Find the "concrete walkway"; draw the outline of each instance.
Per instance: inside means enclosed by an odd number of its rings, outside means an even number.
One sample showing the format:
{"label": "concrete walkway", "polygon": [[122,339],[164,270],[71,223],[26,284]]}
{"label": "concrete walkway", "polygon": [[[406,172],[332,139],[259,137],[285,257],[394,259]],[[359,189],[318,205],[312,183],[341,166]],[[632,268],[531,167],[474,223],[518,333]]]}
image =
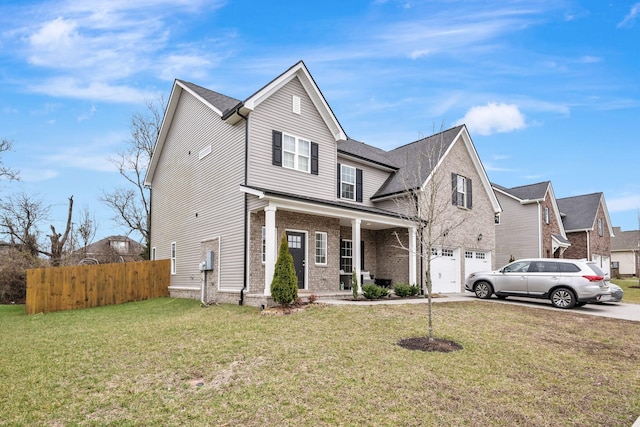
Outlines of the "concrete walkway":
{"label": "concrete walkway", "polygon": [[[640,322],[640,304],[633,304],[621,303],[588,304],[584,306],[571,309],[565,311],[570,312]],[[490,299],[484,300],[476,298],[474,294],[470,292],[463,293],[441,294],[441,297],[431,299],[434,303],[449,302],[472,301],[480,301],[489,304],[497,303],[502,304],[513,304],[543,309],[554,310],[561,310],[552,306],[549,300],[512,297],[502,300],[500,300],[494,297]],[[323,303],[334,305],[349,305],[353,304],[362,305],[399,304],[427,304],[427,298],[414,298],[412,299],[399,299],[363,300],[355,301],[351,300],[327,299],[322,299]]]}

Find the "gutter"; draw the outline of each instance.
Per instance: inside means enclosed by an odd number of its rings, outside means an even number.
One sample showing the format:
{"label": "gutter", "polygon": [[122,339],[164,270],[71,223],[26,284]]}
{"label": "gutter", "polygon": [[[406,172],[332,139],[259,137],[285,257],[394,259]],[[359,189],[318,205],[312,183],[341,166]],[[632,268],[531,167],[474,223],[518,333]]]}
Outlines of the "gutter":
{"label": "gutter", "polygon": [[[244,305],[244,293],[247,289],[248,273],[248,261],[247,263],[249,246],[247,243],[249,233],[248,226],[249,228],[248,219],[248,197],[247,193],[244,193],[244,242],[245,246],[243,266],[243,287],[240,291],[240,298],[238,302],[239,305]],[[246,187],[248,180],[248,130],[249,132],[248,123],[248,116],[244,116],[239,112],[240,108],[243,104],[236,106],[235,113],[245,120],[245,144],[244,175],[244,184]]]}

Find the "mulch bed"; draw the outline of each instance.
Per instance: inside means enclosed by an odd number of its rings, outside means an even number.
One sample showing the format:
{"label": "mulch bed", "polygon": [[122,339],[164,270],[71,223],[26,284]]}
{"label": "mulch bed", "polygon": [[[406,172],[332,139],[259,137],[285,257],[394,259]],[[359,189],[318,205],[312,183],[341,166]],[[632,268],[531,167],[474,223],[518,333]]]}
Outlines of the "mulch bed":
{"label": "mulch bed", "polygon": [[463,346],[453,341],[444,339],[434,338],[430,340],[429,337],[414,337],[400,340],[397,344],[402,347],[409,350],[418,350],[428,352],[442,352],[446,353],[456,351],[463,349]]}

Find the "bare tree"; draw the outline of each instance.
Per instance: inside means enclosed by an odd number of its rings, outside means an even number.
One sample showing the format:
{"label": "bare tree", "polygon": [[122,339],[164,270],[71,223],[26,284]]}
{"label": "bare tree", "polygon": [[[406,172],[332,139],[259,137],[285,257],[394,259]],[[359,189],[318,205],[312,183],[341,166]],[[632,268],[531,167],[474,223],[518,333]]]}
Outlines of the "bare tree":
{"label": "bare tree", "polygon": [[409,166],[401,177],[404,188],[403,195],[395,200],[402,215],[415,226],[418,243],[414,252],[396,232],[397,247],[407,251],[420,260],[420,272],[424,279],[421,283],[421,291],[428,299],[428,333],[429,341],[433,341],[432,293],[433,289],[432,270],[432,261],[441,254],[441,249],[446,245],[461,245],[465,239],[463,233],[455,232],[468,218],[469,212],[463,209],[458,209],[457,205],[468,203],[464,199],[467,188],[458,188],[466,183],[457,184],[458,177],[450,174],[449,169],[444,166],[446,161],[443,157],[453,140],[446,130],[405,147],[403,162]]}
{"label": "bare tree", "polygon": [[77,228],[75,232],[77,236],[77,240],[82,244],[82,257],[85,258],[86,256],[86,249],[88,245],[92,243],[97,231],[98,225],[94,215],[92,215],[88,208],[84,207],[80,214],[79,223]]}
{"label": "bare tree", "polygon": [[59,266],[61,263],[65,245],[70,234],[72,225],[73,196],[69,196],[69,204],[67,221],[64,234],[58,233],[53,225],[50,225],[51,233],[48,237],[49,237],[51,244],[51,248],[50,252],[42,251],[39,252],[50,257],[51,266]]}
{"label": "bare tree", "polygon": [[[0,158],[0,178],[11,180],[17,180],[19,179],[18,175],[18,171],[5,166]],[[6,139],[2,138],[0,141],[0,153],[6,152],[11,150],[12,146],[12,142]]]}
{"label": "bare tree", "polygon": [[22,251],[30,253],[34,257],[40,253],[39,243],[38,243],[40,232],[37,225],[42,221],[47,219],[50,211],[50,206],[45,206],[42,199],[27,194],[23,192],[10,195],[4,202],[0,204],[0,223],[1,233],[8,236],[11,243],[19,247]]}
{"label": "bare tree", "polygon": [[127,148],[117,153],[115,158],[110,159],[117,168],[120,174],[127,182],[127,187],[118,187],[111,192],[103,192],[100,200],[106,204],[114,213],[113,220],[119,225],[128,228],[130,232],[140,233],[146,242],[146,248],[148,252],[150,241],[150,192],[144,185],[144,179],[162,123],[164,103],[164,98],[162,97],[155,101],[146,101],[147,110],[146,114],[138,113],[134,114],[131,120],[131,136],[127,143]]}

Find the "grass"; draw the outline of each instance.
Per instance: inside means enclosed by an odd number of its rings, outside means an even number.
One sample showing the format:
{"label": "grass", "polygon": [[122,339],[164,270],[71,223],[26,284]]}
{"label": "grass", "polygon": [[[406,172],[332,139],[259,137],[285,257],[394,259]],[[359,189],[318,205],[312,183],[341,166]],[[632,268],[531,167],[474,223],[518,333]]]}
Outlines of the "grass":
{"label": "grass", "polygon": [[310,426],[335,425],[418,426],[513,426],[572,426],[631,425],[640,414],[640,323],[589,316],[562,310],[553,311],[479,301],[438,303],[433,307],[436,336],[457,341],[464,349],[453,353],[430,353],[406,350],[395,344],[402,338],[425,335],[427,318],[426,305],[317,307],[288,316],[263,316],[255,308],[226,305],[201,308],[196,301],[165,298],[99,308],[26,316],[22,306],[0,306],[2,333],[0,344],[0,425],[84,426],[271,425]]}
{"label": "grass", "polygon": [[639,282],[637,278],[632,278],[630,279],[612,279],[611,282],[617,285],[624,289],[624,294],[622,302],[640,304],[640,291]]}

